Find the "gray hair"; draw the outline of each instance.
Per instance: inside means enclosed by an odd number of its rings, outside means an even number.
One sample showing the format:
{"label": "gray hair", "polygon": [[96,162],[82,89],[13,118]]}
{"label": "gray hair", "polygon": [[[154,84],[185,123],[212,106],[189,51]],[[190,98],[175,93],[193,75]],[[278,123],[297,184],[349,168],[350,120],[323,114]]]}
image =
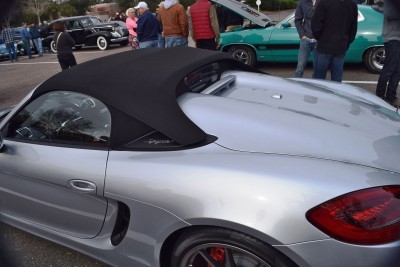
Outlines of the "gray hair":
{"label": "gray hair", "polygon": [[128,8],[126,11],[126,16],[129,17],[129,13],[132,11],[136,11],[135,10],[134,8]]}

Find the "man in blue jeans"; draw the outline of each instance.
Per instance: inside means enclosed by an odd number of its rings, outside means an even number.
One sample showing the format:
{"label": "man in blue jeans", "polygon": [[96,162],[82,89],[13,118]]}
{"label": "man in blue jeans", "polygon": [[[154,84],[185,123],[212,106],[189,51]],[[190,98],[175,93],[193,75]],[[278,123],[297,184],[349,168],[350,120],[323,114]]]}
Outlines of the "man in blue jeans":
{"label": "man in blue jeans", "polygon": [[299,50],[297,67],[295,73],[295,77],[303,77],[304,70],[307,64],[308,59],[311,53],[315,50],[316,46],[316,41],[313,36],[311,28],[311,21],[314,11],[314,9],[318,1],[314,0],[300,0],[296,8],[295,15],[295,20],[294,20],[297,31],[301,40]]}
{"label": "man in blue jeans", "polygon": [[31,42],[30,44],[31,37],[27,27],[27,24],[25,23],[23,23],[21,29],[21,35],[22,41],[24,45],[24,48],[27,54],[29,59],[32,59],[31,46]]}
{"label": "man in blue jeans", "polygon": [[385,50],[385,62],[379,78],[376,90],[376,95],[387,101],[389,103],[393,105],[397,105],[397,89],[400,79],[400,3],[396,0],[385,0],[384,5],[384,17],[382,33]]}
{"label": "man in blue jeans", "polygon": [[139,2],[139,4],[133,8],[137,9],[140,15],[137,24],[137,36],[139,43],[139,49],[143,48],[158,47],[158,42],[159,26],[158,22],[156,18],[149,10],[147,3],[143,2]]}
{"label": "man in blue jeans", "polygon": [[343,72],[344,58],[347,50],[355,38],[357,30],[358,9],[356,4],[351,0],[320,0],[316,8],[311,22],[311,26],[314,38],[318,41],[316,51],[314,51],[313,72],[313,78],[320,79],[325,79],[328,70],[330,69],[332,81],[342,82]]}
{"label": "man in blue jeans", "polygon": [[17,53],[16,53],[14,41],[14,33],[12,29],[8,27],[7,27],[5,23],[3,23],[2,26],[2,38],[4,43],[5,43],[8,54],[11,62],[18,61]]}

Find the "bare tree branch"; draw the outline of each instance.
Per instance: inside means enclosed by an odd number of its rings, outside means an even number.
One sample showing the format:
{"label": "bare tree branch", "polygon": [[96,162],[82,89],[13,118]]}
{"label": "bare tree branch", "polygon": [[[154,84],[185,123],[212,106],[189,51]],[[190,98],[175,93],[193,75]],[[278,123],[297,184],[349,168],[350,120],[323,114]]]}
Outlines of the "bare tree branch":
{"label": "bare tree branch", "polygon": [[49,0],[25,0],[26,6],[27,6],[27,10],[32,12],[37,16],[38,22],[39,24],[41,21],[40,17],[42,13],[43,14],[47,6],[51,4],[51,1]]}

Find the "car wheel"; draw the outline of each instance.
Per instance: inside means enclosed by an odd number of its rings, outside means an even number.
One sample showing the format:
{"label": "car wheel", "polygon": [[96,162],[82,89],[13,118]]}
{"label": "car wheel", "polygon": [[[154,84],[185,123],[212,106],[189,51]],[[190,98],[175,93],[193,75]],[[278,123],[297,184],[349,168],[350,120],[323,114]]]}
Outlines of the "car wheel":
{"label": "car wheel", "polygon": [[206,227],[208,228],[186,231],[177,241],[172,253],[171,266],[178,267],[185,267],[189,266],[196,267],[238,266],[248,267],[253,266],[267,267],[276,266],[284,267],[297,266],[291,261],[275,249],[249,236],[235,231],[220,228],[216,228]]}
{"label": "car wheel", "polygon": [[108,47],[109,46],[108,41],[105,37],[101,36],[100,35],[97,39],[97,45],[100,50],[106,50]]}
{"label": "car wheel", "polygon": [[385,59],[385,51],[384,47],[376,47],[368,49],[364,56],[363,60],[364,64],[368,71],[372,73],[380,73],[383,67]]}
{"label": "car wheel", "polygon": [[236,59],[250,66],[255,66],[256,62],[256,56],[254,51],[252,48],[245,46],[234,46],[229,49],[228,52],[229,53]]}
{"label": "car wheel", "polygon": [[57,53],[57,50],[56,45],[54,40],[52,40],[50,44],[50,48],[53,53]]}

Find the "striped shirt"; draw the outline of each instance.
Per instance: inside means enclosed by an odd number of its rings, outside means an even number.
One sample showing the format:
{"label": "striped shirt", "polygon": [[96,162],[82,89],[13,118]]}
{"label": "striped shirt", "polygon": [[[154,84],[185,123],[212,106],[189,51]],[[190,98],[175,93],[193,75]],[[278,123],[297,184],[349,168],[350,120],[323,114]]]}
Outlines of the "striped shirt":
{"label": "striped shirt", "polygon": [[2,32],[2,38],[5,44],[15,43],[14,42],[14,33],[12,29],[10,28],[4,28]]}

